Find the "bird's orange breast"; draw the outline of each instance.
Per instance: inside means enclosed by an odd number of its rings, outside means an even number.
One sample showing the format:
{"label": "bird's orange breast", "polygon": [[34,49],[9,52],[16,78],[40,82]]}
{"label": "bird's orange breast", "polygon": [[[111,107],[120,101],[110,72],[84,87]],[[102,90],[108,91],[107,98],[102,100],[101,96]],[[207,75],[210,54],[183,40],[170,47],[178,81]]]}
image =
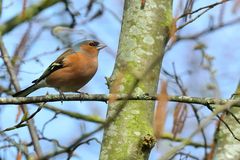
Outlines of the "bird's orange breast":
{"label": "bird's orange breast", "polygon": [[97,70],[98,65],[97,56],[93,57],[85,54],[77,53],[78,54],[73,54],[66,57],[63,61],[63,68],[60,69],[55,71],[49,75],[46,79],[46,83],[50,86],[55,88],[64,92],[73,92],[77,91],[91,80],[91,79],[95,74]]}

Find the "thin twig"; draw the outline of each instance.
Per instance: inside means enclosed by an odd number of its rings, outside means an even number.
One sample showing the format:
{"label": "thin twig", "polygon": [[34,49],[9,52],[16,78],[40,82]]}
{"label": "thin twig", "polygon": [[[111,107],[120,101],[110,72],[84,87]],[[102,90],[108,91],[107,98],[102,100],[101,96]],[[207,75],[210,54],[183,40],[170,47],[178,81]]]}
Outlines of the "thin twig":
{"label": "thin twig", "polygon": [[211,9],[209,8],[205,10],[194,18],[185,23],[177,28],[177,30],[179,30],[183,28],[189,24],[193,22],[204,14]]}
{"label": "thin twig", "polygon": [[[12,64],[8,53],[6,49],[1,36],[0,37],[0,48],[1,54],[3,58],[4,63],[7,68],[7,70],[9,74],[11,82],[13,85],[16,91],[20,91],[20,86],[17,80],[17,76],[16,75]],[[35,127],[33,119],[28,119],[27,122],[30,135],[32,139],[35,151],[38,157],[41,157],[42,153],[40,145],[38,139],[37,130],[36,132],[36,127]],[[24,114],[25,115],[27,116],[28,115],[28,111],[26,107],[24,106],[21,107],[21,108]]]}
{"label": "thin twig", "polygon": [[205,34],[211,33],[218,30],[223,28],[224,27],[230,26],[236,24],[240,22],[240,17],[237,18],[229,21],[230,22],[226,22],[223,24],[219,24],[215,26],[209,27],[199,32],[192,35],[184,36],[177,36],[177,41],[184,40],[191,40],[196,39],[201,37],[199,36],[207,35]]}
{"label": "thin twig", "polygon": [[229,1],[232,1],[230,0],[222,0],[221,2],[217,2],[210,5],[205,6],[197,9],[191,12],[187,12],[178,17],[177,19],[180,19],[186,17],[187,15],[191,15],[196,13],[204,9],[211,9],[217,6],[218,5],[225,3]]}
{"label": "thin twig", "polygon": [[171,157],[176,153],[182,149],[188,144],[190,144],[188,143],[192,141],[191,140],[200,130],[208,125],[209,125],[213,118],[215,118],[219,113],[224,111],[228,109],[235,104],[231,102],[228,103],[215,109],[212,114],[205,118],[201,123],[197,129],[185,140],[179,145],[173,148],[168,152],[162,156],[159,160],[167,160]]}
{"label": "thin twig", "polygon": [[78,113],[65,110],[58,108],[55,107],[48,104],[44,104],[46,105],[43,105],[43,107],[51,111],[56,113],[60,113],[73,118],[78,119],[84,120],[89,122],[100,123],[100,124],[105,122],[104,121],[102,118],[101,118],[97,116],[86,115]]}
{"label": "thin twig", "polygon": [[[187,96],[187,91],[184,87],[182,81],[178,75],[177,74],[176,69],[174,63],[173,64],[174,78],[176,82],[176,83],[184,96]],[[199,126],[201,122],[200,117],[198,114],[196,107],[192,104],[190,102],[190,105],[192,109],[198,124]],[[207,157],[207,140],[206,136],[204,132],[204,128],[201,128],[201,131],[204,142],[204,147],[205,145],[204,149],[205,153],[205,157]]]}
{"label": "thin twig", "polygon": [[61,0],[42,0],[38,2],[40,3],[34,4],[30,6],[25,9],[25,14],[28,15],[24,17],[23,18],[21,14],[19,14],[14,17],[13,17],[7,21],[3,24],[0,25],[0,31],[2,35],[8,32],[9,32],[16,27],[16,26],[21,24],[31,19],[38,14],[43,10],[56,4],[59,2],[63,1]]}

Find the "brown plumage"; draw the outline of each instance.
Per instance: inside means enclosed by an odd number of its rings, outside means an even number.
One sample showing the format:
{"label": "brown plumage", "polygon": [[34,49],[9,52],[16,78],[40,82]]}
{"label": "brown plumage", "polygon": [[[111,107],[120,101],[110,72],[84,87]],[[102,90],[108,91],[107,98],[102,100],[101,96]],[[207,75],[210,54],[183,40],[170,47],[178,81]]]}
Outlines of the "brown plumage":
{"label": "brown plumage", "polygon": [[77,52],[72,49],[68,49],[57,58],[45,71],[39,78],[33,81],[33,85],[21,91],[14,94],[13,96],[16,97],[26,96],[36,90],[40,88],[47,87],[52,87],[62,92],[75,92],[77,91],[90,81],[95,74],[97,70],[98,66],[98,56],[99,50],[105,47],[105,45],[99,43],[99,42],[91,40],[87,40],[80,43],[80,50],[81,51]]}

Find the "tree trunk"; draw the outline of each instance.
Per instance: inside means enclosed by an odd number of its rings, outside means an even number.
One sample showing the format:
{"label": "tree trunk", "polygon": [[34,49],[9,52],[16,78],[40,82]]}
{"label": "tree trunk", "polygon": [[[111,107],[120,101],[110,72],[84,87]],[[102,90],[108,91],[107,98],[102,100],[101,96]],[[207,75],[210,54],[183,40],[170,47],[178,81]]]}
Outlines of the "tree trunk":
{"label": "tree trunk", "polygon": [[[113,73],[109,81],[110,93],[129,93],[138,95],[145,93],[152,95],[156,94],[159,77],[160,69],[164,52],[165,45],[168,38],[168,32],[172,19],[171,12],[172,2],[168,0],[125,0],[123,21],[117,58]],[[107,118],[112,118],[118,112],[120,112],[105,130],[104,135],[100,158],[102,160],[110,159],[118,160],[135,159],[139,160],[148,158],[151,149],[154,144],[153,137],[152,121],[154,106],[154,102],[150,101],[129,101],[125,103],[124,101],[116,101],[112,100],[109,103]],[[122,110],[118,110],[120,106]]]}
{"label": "tree trunk", "polygon": [[[216,147],[215,152],[214,159],[221,160],[233,160],[240,159],[240,144],[239,140],[236,140],[230,132],[228,128],[222,123],[221,123],[217,134],[215,138],[216,140]],[[227,123],[231,130],[238,139],[240,139],[240,132],[239,123],[234,119],[232,115],[228,114],[226,116],[225,114],[224,121]],[[239,107],[233,107],[229,110],[235,115],[235,117],[239,118],[240,116],[240,111]],[[236,91],[234,96],[232,97],[235,99],[239,99],[240,97],[240,82],[239,84]]]}

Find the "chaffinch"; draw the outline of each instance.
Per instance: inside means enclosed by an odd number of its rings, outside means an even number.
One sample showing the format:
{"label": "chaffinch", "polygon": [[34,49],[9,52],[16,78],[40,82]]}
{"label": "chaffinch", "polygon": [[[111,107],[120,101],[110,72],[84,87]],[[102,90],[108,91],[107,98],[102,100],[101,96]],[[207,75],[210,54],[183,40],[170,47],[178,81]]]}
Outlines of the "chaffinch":
{"label": "chaffinch", "polygon": [[36,90],[40,88],[47,87],[52,87],[58,90],[60,93],[65,92],[76,92],[82,87],[89,82],[96,72],[98,67],[98,56],[99,50],[104,49],[105,45],[93,40],[87,40],[80,43],[80,51],[76,51],[72,49],[68,49],[63,53],[52,63],[50,65],[39,78],[33,81],[34,84],[27,88],[21,91],[14,94],[13,97],[24,97],[28,95]]}

